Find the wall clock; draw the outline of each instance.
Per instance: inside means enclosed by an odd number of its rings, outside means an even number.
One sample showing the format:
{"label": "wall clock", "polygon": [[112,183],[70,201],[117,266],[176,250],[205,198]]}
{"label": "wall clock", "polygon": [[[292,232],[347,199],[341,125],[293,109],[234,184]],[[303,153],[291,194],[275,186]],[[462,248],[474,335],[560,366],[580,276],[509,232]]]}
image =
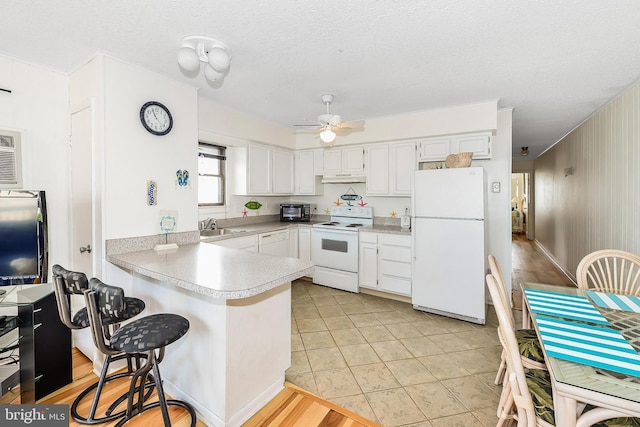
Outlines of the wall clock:
{"label": "wall clock", "polygon": [[148,101],[140,108],[140,119],[142,124],[147,131],[155,135],[166,135],[171,131],[173,124],[173,118],[168,108],[160,102],[154,101]]}

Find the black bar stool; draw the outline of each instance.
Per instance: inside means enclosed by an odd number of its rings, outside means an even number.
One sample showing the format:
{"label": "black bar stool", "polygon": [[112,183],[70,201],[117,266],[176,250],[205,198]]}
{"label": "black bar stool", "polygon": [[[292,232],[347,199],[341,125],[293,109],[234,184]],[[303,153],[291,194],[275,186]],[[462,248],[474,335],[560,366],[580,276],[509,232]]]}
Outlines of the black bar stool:
{"label": "black bar stool", "polygon": [[[163,417],[165,427],[171,427],[171,422],[168,411],[168,405],[179,406],[187,410],[191,417],[191,427],[195,427],[197,418],[193,407],[184,401],[176,400],[168,400],[164,394],[159,368],[159,364],[164,357],[165,347],[179,339],[186,334],[189,328],[189,321],[184,317],[174,314],[163,313],[151,315],[133,321],[122,326],[109,337],[103,335],[102,340],[110,349],[132,355],[141,353],[146,354],[145,364],[136,371],[131,378],[126,413],[124,417],[115,426],[120,427],[134,417],[149,409],[160,407]],[[105,318],[118,315],[123,308],[125,297],[121,288],[105,284],[93,277],[89,283],[90,290],[85,292],[85,297],[90,322],[94,335],[104,330],[93,325],[99,324],[100,317]],[[145,404],[144,387],[138,387],[136,383],[145,384],[151,370],[153,374],[159,401]]]}
{"label": "black bar stool", "polygon": [[[127,394],[122,396],[110,405],[104,415],[96,416],[97,407],[104,385],[109,381],[130,376],[140,367],[140,357],[147,357],[143,355],[130,354],[100,347],[94,338],[94,343],[105,356],[103,367],[99,380],[80,393],[73,402],[70,409],[72,418],[77,422],[83,424],[96,424],[111,421],[124,416],[125,410],[114,413],[115,408],[127,398]],[[83,295],[90,287],[85,273],[70,271],[57,264],[52,267],[54,279],[54,289],[60,320],[71,329],[83,329],[90,326],[87,308],[84,307],[73,314],[71,308],[70,299],[72,294]],[[106,329],[105,333],[117,329],[122,321],[133,318],[144,310],[145,305],[142,300],[135,298],[125,298],[123,309],[115,316],[105,319],[102,323],[102,327]],[[127,370],[116,374],[108,375],[110,362],[127,359]],[[86,396],[94,394],[88,416],[83,416],[78,413],[78,407]],[[153,382],[147,385],[147,398],[153,393]]]}

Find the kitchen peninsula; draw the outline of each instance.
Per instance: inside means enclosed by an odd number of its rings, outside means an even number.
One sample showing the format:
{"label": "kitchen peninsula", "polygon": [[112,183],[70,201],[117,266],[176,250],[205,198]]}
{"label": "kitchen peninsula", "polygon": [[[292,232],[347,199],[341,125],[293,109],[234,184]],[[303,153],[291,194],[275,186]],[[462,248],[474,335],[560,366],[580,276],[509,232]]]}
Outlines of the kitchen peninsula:
{"label": "kitchen peninsula", "polygon": [[182,244],[176,249],[158,251],[139,247],[134,241],[135,251],[123,251],[128,245],[110,245],[107,241],[107,261],[121,268],[122,279],[131,281],[131,295],[145,300],[148,314],[167,312],[185,316],[190,322],[190,329],[184,339],[169,346],[161,367],[167,391],[172,397],[191,402],[204,422],[212,426],[239,426],[278,393],[283,387],[285,370],[290,366],[291,346],[291,281],[306,275],[311,275],[313,263],[297,259],[256,254],[205,243]]}

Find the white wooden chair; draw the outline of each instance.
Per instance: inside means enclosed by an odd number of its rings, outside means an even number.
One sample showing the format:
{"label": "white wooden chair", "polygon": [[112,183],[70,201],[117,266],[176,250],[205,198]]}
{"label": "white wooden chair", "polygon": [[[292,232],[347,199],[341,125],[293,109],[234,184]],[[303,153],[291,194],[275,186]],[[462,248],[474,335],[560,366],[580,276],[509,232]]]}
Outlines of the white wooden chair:
{"label": "white wooden chair", "polygon": [[634,254],[625,251],[608,249],[593,252],[585,256],[580,262],[577,268],[576,273],[578,288],[583,289],[590,289],[604,292],[631,295],[640,295],[640,257]]}
{"label": "white wooden chair", "polygon": [[[550,377],[548,371],[536,369],[524,369],[516,338],[509,316],[510,311],[503,301],[500,286],[493,275],[489,274],[485,277],[495,308],[499,323],[498,334],[506,356],[507,365],[508,383],[504,388],[509,394],[506,399],[501,399],[497,413],[499,419],[497,426],[509,423],[513,420],[517,421],[517,426],[538,427],[555,427],[553,401]],[[602,425],[610,425],[604,420],[610,420],[612,426],[633,425],[640,420],[629,418],[625,415],[609,409],[601,408],[596,408],[583,412],[585,405],[581,404],[578,409],[577,427],[587,427],[605,421]],[[515,413],[513,409],[514,403],[516,408]]]}
{"label": "white wooden chair", "polygon": [[[515,331],[521,353],[523,365],[527,368],[532,369],[547,369],[543,356],[541,346],[534,329],[515,329],[515,322],[511,308],[510,299],[502,270],[497,260],[493,255],[489,255],[488,258],[491,273],[497,282],[500,295],[507,313],[507,319]],[[503,383],[506,366],[505,355],[503,351],[500,365],[494,383],[498,385]]]}

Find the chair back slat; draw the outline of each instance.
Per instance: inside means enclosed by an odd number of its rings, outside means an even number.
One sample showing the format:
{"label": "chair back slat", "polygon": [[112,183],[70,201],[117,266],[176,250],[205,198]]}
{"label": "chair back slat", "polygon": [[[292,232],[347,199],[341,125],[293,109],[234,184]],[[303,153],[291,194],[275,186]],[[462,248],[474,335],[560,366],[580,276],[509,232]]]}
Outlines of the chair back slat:
{"label": "chair back slat", "polygon": [[640,257],[631,253],[619,250],[613,250],[607,249],[593,252],[587,255],[582,259],[577,268],[576,273],[579,288],[584,289],[591,289],[604,292],[632,295],[640,295]]}

